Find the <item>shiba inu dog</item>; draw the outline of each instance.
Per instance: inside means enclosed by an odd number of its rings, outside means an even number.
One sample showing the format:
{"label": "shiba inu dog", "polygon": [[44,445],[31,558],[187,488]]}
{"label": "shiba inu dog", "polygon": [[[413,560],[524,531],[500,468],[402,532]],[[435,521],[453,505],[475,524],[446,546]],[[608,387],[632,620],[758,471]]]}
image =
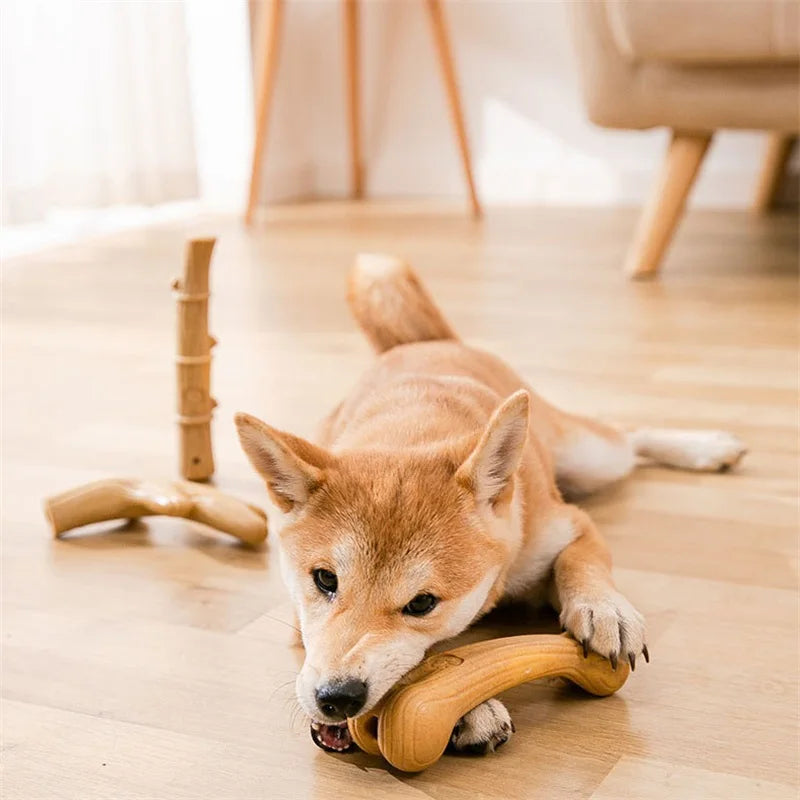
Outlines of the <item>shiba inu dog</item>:
{"label": "shiba inu dog", "polygon": [[[739,439],[721,432],[644,429],[626,433],[605,424],[558,410],[541,398],[500,358],[461,343],[410,268],[387,256],[360,256],[350,277],[349,300],[353,313],[379,357],[345,400],[325,420],[316,445],[241,413],[235,417],[242,446],[266,484],[280,518],[278,537],[282,572],[296,610],[307,657],[295,685],[299,702],[311,720],[312,738],[323,748],[342,751],[352,746],[345,719],[367,711],[437,642],[456,635],[504,599],[529,599],[553,604],[563,625],[578,641],[612,661],[649,659],[644,619],[614,585],[607,546],[587,514],[563,497],[590,492],[630,474],[638,458],[693,470],[720,470],[736,464],[745,451]],[[502,703],[491,699],[465,715],[453,731],[452,744],[456,749],[487,753],[508,740],[514,727]]]}

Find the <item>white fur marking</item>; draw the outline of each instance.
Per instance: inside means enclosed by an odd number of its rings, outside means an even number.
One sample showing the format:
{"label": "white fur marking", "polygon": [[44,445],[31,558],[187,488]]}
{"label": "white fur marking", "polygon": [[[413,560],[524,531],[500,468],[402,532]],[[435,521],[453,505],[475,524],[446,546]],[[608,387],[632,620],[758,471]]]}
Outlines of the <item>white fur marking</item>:
{"label": "white fur marking", "polygon": [[550,519],[543,527],[537,536],[533,537],[528,547],[520,553],[510,571],[505,586],[505,593],[509,596],[519,596],[533,588],[548,576],[559,553],[575,539],[577,532],[573,521],[568,517],[556,517]]}
{"label": "white fur marking", "polygon": [[368,695],[364,710],[368,710],[378,702],[388,690],[394,686],[406,673],[417,665],[424,658],[425,652],[435,641],[430,637],[418,632],[410,632],[396,637],[378,647],[371,647],[365,651],[362,670],[363,678],[368,685]]}
{"label": "white fur marking", "polygon": [[439,638],[448,638],[456,635],[465,629],[474,619],[483,605],[500,571],[500,566],[491,569],[483,578],[478,585],[459,600],[457,605],[451,612],[447,625],[443,630]]}
{"label": "white fur marking", "polygon": [[331,552],[333,559],[336,574],[341,577],[351,571],[353,566],[355,546],[348,536],[336,542],[332,545]]}
{"label": "white fur marking", "polygon": [[356,257],[356,274],[360,276],[367,277],[373,279],[381,279],[397,273],[402,272],[405,266],[403,262],[396,257],[377,253],[359,253]]}
{"label": "white fur marking", "polygon": [[278,539],[278,548],[280,572],[284,583],[289,593],[290,598],[296,611],[301,630],[301,637],[304,626],[305,617],[302,599],[303,594],[299,579],[293,565],[281,544],[280,539]]}
{"label": "white fur marking", "polygon": [[736,436],[722,431],[707,430],[653,429],[642,429],[630,434],[629,439],[637,454],[665,465],[683,469],[702,471],[714,471],[735,465],[746,452],[746,447]]}
{"label": "white fur marking", "polygon": [[451,740],[457,750],[465,749],[478,745],[486,745],[488,751],[494,751],[497,746],[507,741],[512,734],[512,725],[510,716],[504,705],[496,699],[490,699],[471,710],[460,719]]}
{"label": "white fur marking", "polygon": [[624,439],[613,441],[590,432],[582,432],[563,443],[556,451],[556,472],[559,485],[570,492],[583,494],[591,492],[628,475],[634,467],[635,457],[632,445]]}
{"label": "white fur marking", "polygon": [[626,660],[631,654],[635,657],[641,653],[646,641],[645,623],[643,617],[621,593],[609,588],[605,588],[600,591],[586,594],[575,593],[562,599],[563,605],[560,616],[561,622],[577,640],[587,642],[590,648],[607,657],[613,654]]}

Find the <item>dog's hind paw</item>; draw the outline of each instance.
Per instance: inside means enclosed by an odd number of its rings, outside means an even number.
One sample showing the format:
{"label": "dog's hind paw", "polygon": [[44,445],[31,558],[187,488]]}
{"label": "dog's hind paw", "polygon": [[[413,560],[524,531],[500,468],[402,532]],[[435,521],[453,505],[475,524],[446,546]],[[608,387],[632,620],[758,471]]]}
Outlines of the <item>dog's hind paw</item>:
{"label": "dog's hind paw", "polygon": [[507,709],[501,702],[495,699],[491,699],[484,702],[463,716],[455,726],[451,735],[450,748],[458,752],[482,755],[492,752],[509,740],[515,729]]}
{"label": "dog's hind paw", "polygon": [[696,471],[724,471],[736,466],[746,453],[747,449],[743,442],[732,434],[722,431],[710,430],[648,429],[640,429],[631,434],[634,448],[638,455],[651,459],[658,463],[677,468]]}

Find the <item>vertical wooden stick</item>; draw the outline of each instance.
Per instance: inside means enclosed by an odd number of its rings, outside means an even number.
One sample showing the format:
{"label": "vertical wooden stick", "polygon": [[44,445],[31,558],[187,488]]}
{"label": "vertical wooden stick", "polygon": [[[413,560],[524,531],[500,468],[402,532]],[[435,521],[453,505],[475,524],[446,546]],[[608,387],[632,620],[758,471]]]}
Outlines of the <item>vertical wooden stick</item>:
{"label": "vertical wooden stick", "polygon": [[443,11],[440,0],[425,0],[432,27],[439,62],[444,82],[453,124],[456,134],[463,170],[467,184],[472,212],[475,217],[481,217],[482,210],[478,199],[473,176],[468,140],[449,38]]}
{"label": "vertical wooden stick", "polygon": [[255,130],[248,201],[245,214],[245,224],[250,225],[258,202],[264,152],[269,125],[271,105],[277,67],[283,0],[268,0],[268,3],[259,3],[260,25],[260,35],[256,47],[260,48],[258,55],[255,121]]}
{"label": "vertical wooden stick", "polygon": [[210,374],[211,348],[217,343],[208,333],[209,268],[215,238],[189,240],[186,245],[184,275],[173,282],[177,304],[177,346],[176,367],[180,462],[180,475],[189,480],[207,480],[215,472],[210,431],[212,414],[216,403],[210,396]]}

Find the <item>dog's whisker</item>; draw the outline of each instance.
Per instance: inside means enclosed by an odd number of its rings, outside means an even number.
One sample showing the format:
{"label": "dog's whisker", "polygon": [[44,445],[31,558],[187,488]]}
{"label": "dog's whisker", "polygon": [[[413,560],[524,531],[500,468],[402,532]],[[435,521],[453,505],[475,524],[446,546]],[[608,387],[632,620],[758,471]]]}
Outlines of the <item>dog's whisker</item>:
{"label": "dog's whisker", "polygon": [[298,703],[295,695],[294,694],[288,695],[284,698],[282,705],[283,710],[287,713],[291,715],[298,706]]}
{"label": "dog's whisker", "polygon": [[276,694],[281,691],[286,689],[287,687],[294,686],[296,679],[296,677],[285,682],[280,684],[274,688],[267,698],[267,702],[272,701]]}
{"label": "dog's whisker", "polygon": [[290,730],[294,733],[302,732],[302,728],[307,722],[307,718],[302,708],[296,700],[295,698],[289,716],[289,724]]}
{"label": "dog's whisker", "polygon": [[264,614],[263,616],[272,621],[277,622],[286,626],[297,632],[298,634],[302,634],[302,631],[296,626],[286,621],[273,616],[269,614]]}
{"label": "dog's whisker", "polygon": [[277,670],[275,673],[275,677],[281,677],[286,675],[290,676],[295,677],[299,674],[299,671],[295,669],[284,669],[282,670]]}

